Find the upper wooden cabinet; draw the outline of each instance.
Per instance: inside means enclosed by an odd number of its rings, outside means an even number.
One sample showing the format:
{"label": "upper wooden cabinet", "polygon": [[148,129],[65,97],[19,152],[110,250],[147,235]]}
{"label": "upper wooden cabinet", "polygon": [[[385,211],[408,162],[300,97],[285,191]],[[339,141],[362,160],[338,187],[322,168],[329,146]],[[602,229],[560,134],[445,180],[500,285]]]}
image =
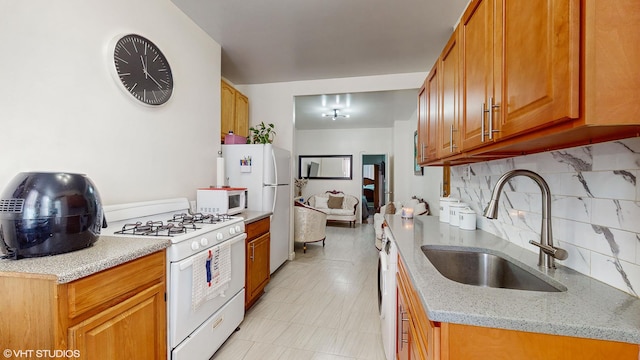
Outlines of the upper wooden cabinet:
{"label": "upper wooden cabinet", "polygon": [[425,150],[426,144],[428,140],[428,129],[427,104],[427,98],[426,81],[419,90],[418,95],[418,108],[417,110],[418,124],[417,128],[418,138],[415,151],[416,161],[419,165],[420,164],[426,163]]}
{"label": "upper wooden cabinet", "polygon": [[527,132],[546,125],[578,117],[579,43],[579,0],[538,0],[534,1],[474,0],[464,13],[459,30],[464,54],[462,58],[463,86],[462,96],[463,110],[463,150],[469,150],[482,145]]}
{"label": "upper wooden cabinet", "polygon": [[460,37],[462,55],[460,58],[462,77],[461,101],[462,105],[461,118],[461,148],[465,150],[480,146],[486,141],[493,141],[488,139],[487,133],[486,108],[490,101],[495,98],[494,87],[494,75],[493,52],[494,45],[493,30],[496,19],[495,8],[496,0],[482,0],[471,2],[466,10],[458,29]]}
{"label": "upper wooden cabinet", "polygon": [[438,136],[437,131],[439,90],[438,87],[439,81],[438,64],[435,64],[418,93],[418,140],[417,158],[418,164],[425,164],[438,158],[437,153],[438,146],[437,141]]}
{"label": "upper wooden cabinet", "polygon": [[226,134],[232,131],[237,135],[241,136],[248,137],[249,133],[249,102],[247,97],[222,79],[221,81],[221,141],[223,141]]}
{"label": "upper wooden cabinet", "polygon": [[501,24],[495,24],[495,42],[503,45],[497,47],[494,56],[495,67],[500,73],[501,78],[496,79],[496,101],[487,109],[491,112],[487,118],[495,118],[497,132],[495,136],[500,139],[520,134],[546,125],[577,118],[579,117],[579,62],[580,0],[503,1],[496,8],[497,18],[501,20]]}
{"label": "upper wooden cabinet", "polygon": [[438,66],[440,74],[439,105],[437,121],[438,136],[437,145],[437,154],[439,158],[459,153],[461,149],[460,142],[459,106],[460,100],[460,64],[458,30],[455,30],[440,57]]}
{"label": "upper wooden cabinet", "polygon": [[[431,165],[456,164],[494,158],[514,156],[640,135],[640,72],[640,50],[636,45],[640,40],[640,2],[632,0],[615,0],[604,3],[594,0],[535,0],[529,1],[491,0],[473,0],[463,14],[460,24],[439,59],[441,111],[438,126],[438,158],[422,163]],[[459,66],[459,92],[455,94],[453,67],[447,65],[456,59],[456,47]],[[459,110],[457,130],[455,126],[455,110]]]}

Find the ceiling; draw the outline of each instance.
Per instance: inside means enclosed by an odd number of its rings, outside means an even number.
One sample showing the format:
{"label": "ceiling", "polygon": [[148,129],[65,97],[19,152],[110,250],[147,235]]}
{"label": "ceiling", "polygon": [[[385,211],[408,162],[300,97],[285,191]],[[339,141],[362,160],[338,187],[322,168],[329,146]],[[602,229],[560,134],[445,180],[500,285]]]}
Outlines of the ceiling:
{"label": "ceiling", "polygon": [[[309,96],[295,96],[295,127],[302,130],[319,129],[381,128],[392,127],[395,120],[408,120],[416,110],[417,102],[417,89],[410,89],[406,90],[385,91],[344,94],[315,95]],[[333,121],[331,116],[323,117],[322,114],[333,114],[333,109],[338,109],[338,114],[349,115],[349,118],[339,117]]]}
{"label": "ceiling", "polygon": [[[429,71],[449,37],[469,0],[302,0],[172,0],[175,5],[185,13],[222,47],[221,71],[224,78],[237,85],[255,84],[420,72]],[[408,100],[396,100],[398,95],[409,95],[405,92],[384,95],[379,93],[351,94],[352,104],[360,104],[358,108],[352,108],[353,116],[347,120],[351,123],[319,117],[316,128],[331,126],[354,126],[365,123],[369,127],[388,127],[394,118],[391,114],[401,104],[409,104]],[[318,99],[302,97],[296,100],[296,122],[300,128],[314,128],[309,121],[316,116]],[[415,112],[417,94],[414,90],[409,105]],[[380,119],[384,116],[387,126],[381,126]],[[367,100],[367,95],[371,95],[373,99]],[[298,110],[304,104],[306,108]]]}

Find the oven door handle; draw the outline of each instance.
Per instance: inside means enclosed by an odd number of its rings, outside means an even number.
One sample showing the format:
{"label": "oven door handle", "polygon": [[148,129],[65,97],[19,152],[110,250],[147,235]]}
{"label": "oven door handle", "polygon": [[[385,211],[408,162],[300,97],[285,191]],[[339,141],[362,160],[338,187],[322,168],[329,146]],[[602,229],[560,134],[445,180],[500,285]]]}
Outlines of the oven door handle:
{"label": "oven door handle", "polygon": [[[247,233],[243,233],[239,235],[232,238],[228,240],[230,243],[229,245],[231,246],[238,242],[239,241],[244,241],[247,237]],[[179,267],[180,271],[182,271],[192,266],[193,264],[193,260],[188,260],[190,261],[185,261],[181,263],[180,263]],[[216,246],[220,244],[217,244],[213,246]]]}

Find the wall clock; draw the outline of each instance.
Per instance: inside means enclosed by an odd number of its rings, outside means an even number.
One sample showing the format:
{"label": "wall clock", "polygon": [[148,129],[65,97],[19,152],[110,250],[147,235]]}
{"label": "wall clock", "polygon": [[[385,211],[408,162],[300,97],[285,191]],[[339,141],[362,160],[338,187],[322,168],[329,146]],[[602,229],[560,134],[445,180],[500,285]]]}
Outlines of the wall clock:
{"label": "wall clock", "polygon": [[126,90],[138,100],[149,105],[161,105],[168,101],[172,94],[173,88],[173,79],[171,69],[165,56],[154,43],[144,37],[134,34],[129,34],[120,38],[114,46],[113,59],[117,75]]}

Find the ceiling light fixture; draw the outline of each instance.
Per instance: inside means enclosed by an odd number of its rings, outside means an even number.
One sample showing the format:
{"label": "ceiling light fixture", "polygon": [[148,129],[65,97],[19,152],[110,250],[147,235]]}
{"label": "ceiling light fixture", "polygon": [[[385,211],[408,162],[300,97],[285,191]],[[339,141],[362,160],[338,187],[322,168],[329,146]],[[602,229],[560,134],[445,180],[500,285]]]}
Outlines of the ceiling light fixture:
{"label": "ceiling light fixture", "polygon": [[339,117],[349,118],[351,116],[347,114],[339,114],[339,109],[333,109],[333,113],[328,113],[330,114],[324,113],[321,115],[324,117],[331,117],[334,121]]}

